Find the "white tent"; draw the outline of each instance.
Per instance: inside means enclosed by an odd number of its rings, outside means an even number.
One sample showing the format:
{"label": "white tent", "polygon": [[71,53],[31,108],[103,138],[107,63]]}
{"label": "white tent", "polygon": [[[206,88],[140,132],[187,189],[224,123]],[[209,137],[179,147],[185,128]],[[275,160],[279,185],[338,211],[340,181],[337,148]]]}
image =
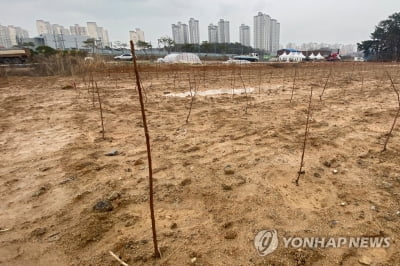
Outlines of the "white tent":
{"label": "white tent", "polygon": [[318,60],[326,59],[319,53],[318,54],[315,58]]}
{"label": "white tent", "polygon": [[313,60],[317,58],[316,57],[313,52],[309,57],[309,59]]}
{"label": "white tent", "polygon": [[296,61],[300,62],[301,61],[303,60],[302,53],[300,52],[296,52],[296,56],[294,57],[296,57]]}
{"label": "white tent", "polygon": [[182,53],[178,54],[169,54],[162,59],[162,62],[171,63],[183,63],[196,64],[200,64],[202,63],[198,56],[196,54],[190,53]]}
{"label": "white tent", "polygon": [[301,52],[300,51],[300,56],[302,59],[302,60],[306,58],[306,56]]}
{"label": "white tent", "polygon": [[299,52],[290,52],[288,56],[290,61],[295,62],[301,61],[302,60]]}
{"label": "white tent", "polygon": [[279,56],[279,61],[288,61],[289,58],[286,52],[285,52]]}

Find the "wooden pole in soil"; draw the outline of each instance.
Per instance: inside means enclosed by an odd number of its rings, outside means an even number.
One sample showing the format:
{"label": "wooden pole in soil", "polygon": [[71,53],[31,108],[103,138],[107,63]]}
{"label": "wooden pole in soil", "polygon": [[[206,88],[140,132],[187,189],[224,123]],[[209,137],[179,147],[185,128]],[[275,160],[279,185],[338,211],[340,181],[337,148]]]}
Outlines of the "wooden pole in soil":
{"label": "wooden pole in soil", "polygon": [[331,68],[326,80],[325,84],[320,96],[319,97],[321,101],[322,99],[322,97],[327,87],[329,79],[330,79],[332,72],[332,68]]}
{"label": "wooden pole in soil", "polygon": [[391,82],[392,87],[395,92],[397,96],[398,104],[398,109],[396,114],[391,128],[387,135],[387,137],[384,144],[384,148],[383,148],[382,152],[386,151],[388,142],[394,128],[397,120],[399,116],[400,112],[400,94],[395,85],[392,78],[389,73],[388,71],[386,72]]}
{"label": "wooden pole in soil", "polygon": [[186,123],[188,123],[192,108],[197,92],[197,83],[194,75],[194,92],[192,92],[192,84],[190,76],[190,71],[189,73],[189,85],[191,100],[189,109],[186,120]]}
{"label": "wooden pole in soil", "polygon": [[158,258],[162,257],[158,248],[157,239],[155,219],[154,211],[153,196],[153,187],[152,166],[152,162],[150,144],[150,139],[147,124],[145,111],[142,93],[141,83],[136,61],[135,50],[133,42],[134,41],[130,41],[130,45],[133,63],[134,63],[134,70],[136,78],[136,83],[138,90],[140,104],[145,136],[146,140],[147,154],[148,159],[149,177],[149,190],[150,196],[149,194],[150,212],[151,216],[152,230],[154,250],[154,255]]}
{"label": "wooden pole in soil", "polygon": [[307,112],[307,116],[305,132],[303,146],[301,160],[300,167],[297,178],[295,182],[298,187],[299,183],[299,180],[301,175],[305,173],[306,172],[302,170],[304,163],[304,158],[306,145],[308,133],[309,131],[309,119],[311,111],[311,107],[313,91],[313,87],[311,87],[309,102],[309,104]]}
{"label": "wooden pole in soil", "polygon": [[241,64],[239,64],[239,76],[243,86],[245,94],[246,99],[245,114],[247,114],[248,106],[249,103],[248,100],[247,90],[243,79],[242,76],[242,71]]}
{"label": "wooden pole in soil", "polygon": [[297,73],[297,68],[295,68],[295,71],[294,76],[292,89],[291,94],[290,103],[291,103],[293,98],[295,86],[296,79]]}
{"label": "wooden pole in soil", "polygon": [[235,87],[234,89],[235,83],[235,73],[236,75],[235,70],[235,66],[233,66],[232,75],[231,83],[232,89],[232,98],[234,98],[234,91]]}
{"label": "wooden pole in soil", "polygon": [[102,130],[102,137],[104,141],[105,138],[105,133],[103,119],[103,115],[101,99],[99,91],[97,84],[97,82],[95,82],[96,90],[98,98],[99,106],[100,110],[100,114]]}
{"label": "wooden pole in soil", "polygon": [[273,71],[271,71],[269,80],[268,84],[269,82],[269,89],[272,89],[271,81],[271,79],[272,81]]}

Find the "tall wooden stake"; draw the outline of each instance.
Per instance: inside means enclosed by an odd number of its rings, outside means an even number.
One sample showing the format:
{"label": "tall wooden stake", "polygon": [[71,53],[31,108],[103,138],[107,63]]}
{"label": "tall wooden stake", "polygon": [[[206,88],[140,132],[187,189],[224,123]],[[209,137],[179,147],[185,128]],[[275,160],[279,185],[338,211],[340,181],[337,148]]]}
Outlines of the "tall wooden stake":
{"label": "tall wooden stake", "polygon": [[297,73],[297,69],[296,67],[293,81],[292,91],[291,94],[290,103],[291,103],[293,98],[295,86],[296,79]]}
{"label": "tall wooden stake", "polygon": [[393,128],[394,130],[395,125],[400,113],[400,94],[395,85],[392,78],[389,73],[390,72],[386,72],[391,82],[392,87],[395,92],[397,96],[398,104],[398,109],[396,114],[391,128],[387,135],[387,137],[384,145],[383,152],[386,151],[387,146],[389,139],[392,134]]}
{"label": "tall wooden stake", "polygon": [[332,68],[331,68],[326,80],[325,84],[320,96],[319,97],[321,101],[322,99],[322,97],[327,87],[328,83],[329,80],[332,74]]}
{"label": "tall wooden stake", "polygon": [[162,257],[158,248],[157,239],[155,219],[154,211],[153,196],[153,187],[152,166],[152,162],[150,144],[150,139],[147,124],[145,111],[142,93],[141,83],[136,61],[135,50],[133,42],[134,41],[130,41],[130,46],[132,55],[132,59],[134,64],[134,68],[136,79],[136,84],[138,89],[139,99],[141,107],[141,111],[146,141],[148,161],[149,175],[149,191],[150,195],[149,196],[151,218],[154,250],[155,256],[158,258]]}
{"label": "tall wooden stake", "polygon": [[104,141],[105,138],[105,133],[103,119],[103,115],[101,99],[99,89],[97,85],[97,82],[95,82],[95,85],[98,98],[100,113],[101,122],[102,130],[102,137]]}
{"label": "tall wooden stake", "polygon": [[297,178],[295,182],[298,187],[299,183],[299,180],[301,175],[305,173],[306,172],[302,170],[304,163],[304,158],[306,145],[308,133],[309,131],[309,119],[311,111],[311,107],[313,91],[313,88],[311,87],[309,103],[307,114],[306,126],[305,131],[304,139],[302,153],[300,167]]}

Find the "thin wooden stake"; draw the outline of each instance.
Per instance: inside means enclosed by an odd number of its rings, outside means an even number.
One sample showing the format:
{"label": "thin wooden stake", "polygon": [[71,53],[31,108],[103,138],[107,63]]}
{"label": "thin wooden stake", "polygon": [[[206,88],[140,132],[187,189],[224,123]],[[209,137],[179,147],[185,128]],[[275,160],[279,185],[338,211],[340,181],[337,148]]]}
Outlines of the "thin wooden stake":
{"label": "thin wooden stake", "polygon": [[147,124],[145,111],[142,93],[141,83],[136,61],[135,50],[133,41],[130,41],[130,46],[132,55],[132,59],[134,64],[134,68],[136,79],[136,83],[138,90],[140,104],[145,136],[146,140],[147,154],[148,159],[149,177],[149,193],[150,193],[149,197],[150,209],[152,228],[153,241],[154,249],[154,253],[155,257],[160,258],[161,256],[160,252],[158,248],[156,229],[154,210],[153,197],[153,183],[152,166],[152,162],[150,144],[150,139]]}
{"label": "thin wooden stake", "polygon": [[190,77],[190,72],[189,74],[189,86],[191,98],[190,106],[188,114],[186,119],[186,123],[190,122],[189,121],[189,119],[191,112],[194,100],[195,100],[195,97],[197,93],[197,83],[194,75],[194,91],[192,94],[192,83]]}
{"label": "thin wooden stake", "polygon": [[321,93],[320,97],[319,95],[320,100],[322,100],[322,97],[327,87],[329,79],[330,79],[332,73],[332,69],[331,68],[327,78],[322,92]]}
{"label": "thin wooden stake", "polygon": [[235,67],[233,65],[232,76],[231,84],[232,88],[232,98],[234,98],[235,82],[235,73],[236,75],[235,71]]}
{"label": "thin wooden stake", "polygon": [[97,82],[95,82],[95,85],[98,98],[100,113],[101,122],[102,130],[102,137],[104,141],[105,138],[105,133],[103,119],[103,115],[101,99],[99,91],[97,84]]}
{"label": "thin wooden stake", "polygon": [[245,114],[247,114],[248,106],[249,103],[248,99],[247,90],[244,82],[242,76],[241,68],[241,64],[240,63],[239,70],[239,76],[241,81],[244,88],[244,89],[246,100]]}
{"label": "thin wooden stake", "polygon": [[295,72],[293,82],[292,90],[291,94],[290,103],[291,103],[293,98],[295,86],[296,79],[297,73],[297,68],[295,68]]}
{"label": "thin wooden stake", "polygon": [[386,72],[391,82],[392,87],[395,92],[397,96],[399,106],[392,125],[390,130],[387,136],[382,152],[386,151],[388,142],[394,128],[397,120],[399,116],[400,112],[400,96],[399,92],[395,86],[393,80],[388,71]]}
{"label": "thin wooden stake", "polygon": [[313,87],[311,87],[309,102],[309,104],[307,112],[307,116],[305,132],[303,146],[301,160],[300,167],[297,178],[295,182],[298,187],[299,183],[299,180],[301,175],[305,173],[306,172],[302,170],[304,163],[304,158],[306,145],[308,133],[309,131],[309,119],[311,111],[311,107],[313,91]]}

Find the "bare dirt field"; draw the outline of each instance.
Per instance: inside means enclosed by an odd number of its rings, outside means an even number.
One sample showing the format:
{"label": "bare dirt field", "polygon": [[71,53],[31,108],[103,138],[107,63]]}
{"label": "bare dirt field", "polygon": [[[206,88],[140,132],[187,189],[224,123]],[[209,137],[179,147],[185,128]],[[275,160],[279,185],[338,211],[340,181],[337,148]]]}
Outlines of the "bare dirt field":
{"label": "bare dirt field", "polygon": [[[153,159],[155,216],[161,259],[154,259],[149,206],[148,167],[143,126],[134,75],[131,67],[111,67],[93,72],[93,79],[98,85],[102,102],[106,139],[102,138],[98,100],[89,83],[90,73],[82,71],[71,76],[9,76],[0,78],[0,265],[120,265],[108,252],[113,252],[130,265],[400,265],[400,125],[395,126],[386,151],[382,150],[399,105],[387,73],[391,75],[398,89],[400,65],[365,63],[306,63],[277,65],[259,64],[238,66],[218,65],[186,66],[140,64],[140,73],[146,92],[146,108]],[[390,237],[390,248],[284,248],[282,236],[315,237]],[[259,256],[254,246],[254,236],[262,229],[277,229],[280,243],[276,251],[266,256]],[[311,87],[313,91],[308,138],[306,144],[303,170],[298,187],[294,182],[299,171]],[[188,92],[190,87],[198,89],[187,124],[186,120],[192,98],[173,94]],[[225,89],[223,94],[203,93],[215,89]],[[327,85],[321,100],[319,96]]]}

